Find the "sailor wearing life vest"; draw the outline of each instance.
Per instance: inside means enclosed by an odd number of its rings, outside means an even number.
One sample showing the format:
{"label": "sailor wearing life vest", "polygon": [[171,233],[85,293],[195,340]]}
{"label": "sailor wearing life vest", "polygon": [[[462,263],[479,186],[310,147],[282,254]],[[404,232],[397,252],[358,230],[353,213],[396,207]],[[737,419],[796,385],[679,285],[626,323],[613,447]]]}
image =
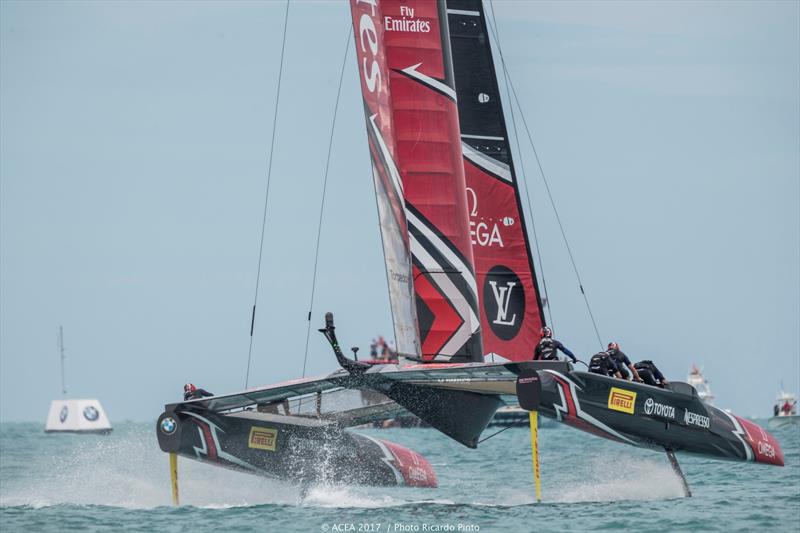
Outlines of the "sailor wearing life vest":
{"label": "sailor wearing life vest", "polygon": [[663,387],[668,384],[668,382],[660,371],[651,360],[644,360],[636,363],[634,366],[638,372],[644,383],[654,386]]}
{"label": "sailor wearing life vest", "polygon": [[578,361],[570,350],[565,347],[562,343],[557,340],[552,338],[552,329],[546,326],[542,328],[540,333],[541,339],[535,349],[534,356],[534,360],[559,360],[557,352],[559,350],[570,358],[574,364]]}
{"label": "sailor wearing life vest", "polygon": [[200,398],[213,396],[213,394],[201,388],[196,387],[193,383],[188,383],[184,385],[184,401],[187,401]]}
{"label": "sailor wearing life vest", "polygon": [[613,341],[608,344],[607,351],[616,364],[620,373],[624,379],[629,380],[631,379],[631,372],[634,381],[640,382],[644,381],[640,377],[637,370],[625,353],[620,350],[618,343]]}
{"label": "sailor wearing life vest", "polygon": [[589,372],[609,376],[620,378],[622,377],[616,362],[607,351],[601,351],[591,357],[589,364]]}

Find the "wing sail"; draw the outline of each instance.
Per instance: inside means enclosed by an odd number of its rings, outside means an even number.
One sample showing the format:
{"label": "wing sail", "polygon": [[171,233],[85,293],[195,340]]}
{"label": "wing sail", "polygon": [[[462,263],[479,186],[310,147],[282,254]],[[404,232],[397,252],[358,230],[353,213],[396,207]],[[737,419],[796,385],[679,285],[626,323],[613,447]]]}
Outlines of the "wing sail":
{"label": "wing sail", "polygon": [[450,57],[450,44],[444,0],[351,0],[359,72],[382,231],[394,321],[399,352],[416,355],[427,361],[482,361],[478,299],[468,227],[467,207],[453,72]]}

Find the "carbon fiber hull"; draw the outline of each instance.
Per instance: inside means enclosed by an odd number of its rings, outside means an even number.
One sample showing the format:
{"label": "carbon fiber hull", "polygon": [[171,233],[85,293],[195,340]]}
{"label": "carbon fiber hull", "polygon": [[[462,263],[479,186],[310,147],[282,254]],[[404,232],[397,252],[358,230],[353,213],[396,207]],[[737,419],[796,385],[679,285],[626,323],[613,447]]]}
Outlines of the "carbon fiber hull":
{"label": "carbon fiber hull", "polygon": [[302,484],[314,483],[395,486],[436,487],[437,483],[433,469],[424,457],[397,444],[353,433],[329,424],[320,423],[312,419],[246,411],[233,414],[217,414],[200,410],[166,411],[158,418],[157,429],[159,445],[163,451],[226,468]]}
{"label": "carbon fiber hull", "polygon": [[774,437],[754,423],[704,403],[699,398],[695,390],[687,384],[674,382],[666,389],[584,372],[527,369],[522,372],[518,380],[518,393],[521,405],[529,409],[535,408],[544,415],[558,420],[573,427],[608,439],[641,447],[680,452],[737,461],[752,461],[783,466],[783,453]]}

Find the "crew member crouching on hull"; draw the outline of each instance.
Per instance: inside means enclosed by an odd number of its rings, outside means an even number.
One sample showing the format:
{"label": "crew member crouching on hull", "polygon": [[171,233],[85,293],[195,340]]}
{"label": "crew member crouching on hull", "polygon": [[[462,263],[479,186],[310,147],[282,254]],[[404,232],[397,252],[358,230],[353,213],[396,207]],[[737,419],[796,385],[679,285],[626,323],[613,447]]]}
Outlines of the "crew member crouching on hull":
{"label": "crew member crouching on hull", "polygon": [[621,351],[617,342],[609,342],[607,351],[616,364],[623,379],[630,380],[632,375],[634,381],[643,382],[637,370],[625,353]]}
{"label": "crew member crouching on hull", "polygon": [[610,376],[620,378],[622,377],[616,363],[609,353],[605,351],[601,351],[591,357],[589,364],[589,372],[607,376]]}
{"label": "crew member crouching on hull", "polygon": [[660,371],[652,361],[648,360],[643,360],[634,365],[635,369],[638,371],[639,375],[646,384],[654,386],[663,387],[668,384],[668,382]]}
{"label": "crew member crouching on hull", "polygon": [[552,329],[546,326],[542,328],[540,333],[541,339],[537,345],[534,352],[534,360],[559,360],[557,352],[559,350],[570,358],[574,364],[577,360],[573,353],[557,340],[552,338]]}
{"label": "crew member crouching on hull", "polygon": [[193,383],[188,383],[184,385],[184,401],[187,401],[200,398],[213,396],[213,394],[201,388],[197,388]]}

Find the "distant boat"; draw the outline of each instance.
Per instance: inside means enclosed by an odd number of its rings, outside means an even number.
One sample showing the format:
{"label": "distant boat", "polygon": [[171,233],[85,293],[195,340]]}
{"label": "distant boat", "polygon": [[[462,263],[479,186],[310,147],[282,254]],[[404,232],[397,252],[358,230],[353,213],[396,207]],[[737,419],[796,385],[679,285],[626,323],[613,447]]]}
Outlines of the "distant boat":
{"label": "distant boat", "polygon": [[[498,409],[487,427],[528,427],[530,423],[529,415],[529,411],[525,410],[518,405],[507,405]],[[551,427],[556,424],[548,418],[540,418],[538,424],[538,428]]]}
{"label": "distant boat", "polygon": [[[100,403],[97,399],[63,399],[51,401],[45,429],[46,433],[86,433],[105,434],[110,433],[113,429],[105,412]],[[59,327],[58,343],[61,365],[62,396],[66,396],[65,372],[64,366],[65,360],[65,352],[63,340],[63,327]]]}
{"label": "distant boat", "polygon": [[106,414],[98,400],[94,399],[71,399],[69,400],[55,400],[51,402],[50,408],[45,429],[46,433],[89,433],[106,434],[111,432],[112,428]]}
{"label": "distant boat", "polygon": [[800,415],[797,414],[797,398],[793,394],[787,393],[782,390],[778,396],[775,404],[773,408],[773,417],[769,419],[768,424],[769,428],[779,428],[791,425],[800,424]]}
{"label": "distant boat", "polygon": [[696,365],[692,364],[687,379],[687,383],[695,388],[700,399],[707,404],[712,405],[715,398],[711,390],[707,380],[702,373],[702,369],[698,369]]}

